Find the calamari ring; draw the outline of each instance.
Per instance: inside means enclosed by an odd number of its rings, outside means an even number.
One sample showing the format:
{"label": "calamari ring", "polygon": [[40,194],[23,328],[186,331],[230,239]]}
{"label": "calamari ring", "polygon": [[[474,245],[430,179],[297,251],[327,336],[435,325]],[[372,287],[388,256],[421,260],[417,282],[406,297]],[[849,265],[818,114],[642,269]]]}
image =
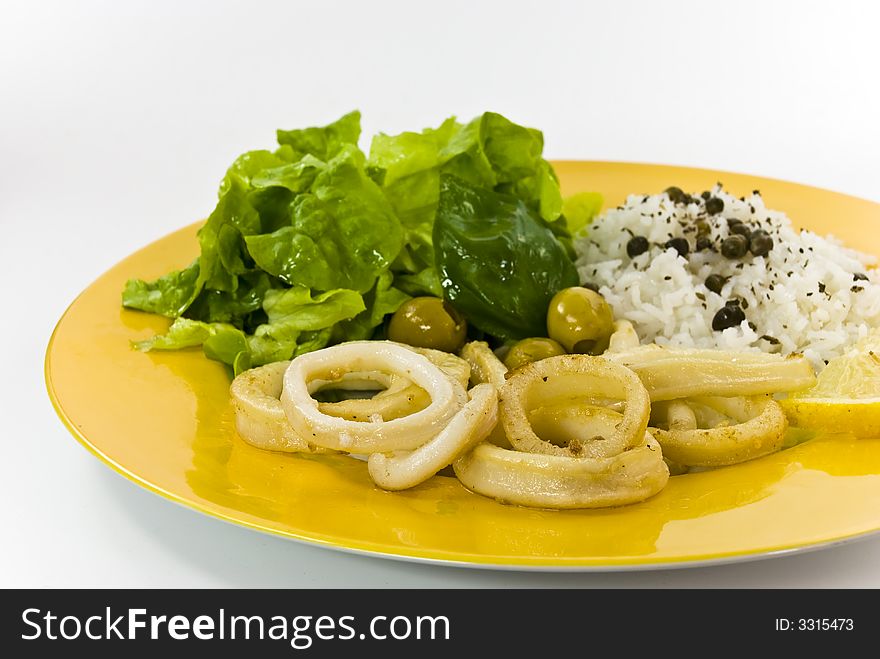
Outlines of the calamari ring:
{"label": "calamari ring", "polygon": [[613,328],[614,330],[609,339],[609,346],[606,353],[619,353],[638,348],[640,344],[640,339],[631,322],[624,319],[619,319],[614,322]]}
{"label": "calamari ring", "polygon": [[682,409],[683,402],[675,401],[668,406],[668,429],[652,429],[667,458],[677,463],[688,466],[718,467],[735,464],[773,453],[781,448],[787,427],[787,421],[781,406],[770,397],[736,398],[694,398],[694,402],[721,413],[740,422],[734,425],[704,429],[696,428],[697,416],[691,408],[690,414]]}
{"label": "calamari ring", "polygon": [[460,357],[470,365],[470,379],[472,384],[489,383],[500,389],[506,381],[507,367],[503,364],[489,347],[488,343],[481,341],[473,341],[466,344],[460,352]]}
{"label": "calamari ring", "polygon": [[386,490],[400,490],[413,487],[427,480],[488,436],[496,424],[498,417],[496,388],[490,384],[480,384],[469,391],[470,400],[438,435],[413,451],[396,451],[390,454],[375,453],[370,456],[368,462],[369,474],[375,483]]}
{"label": "calamari ring", "polygon": [[[248,370],[236,377],[230,387],[237,431],[244,441],[260,449],[288,452],[326,453],[330,451],[306,442],[294,432],[287,420],[279,399],[282,391],[284,371],[288,368],[290,361],[281,361]],[[353,399],[336,402],[322,402],[318,404],[319,410],[326,414],[354,421],[380,416],[386,421],[408,415],[425,408],[430,402],[430,398],[424,390],[403,377],[377,373],[364,374],[352,372],[344,375],[336,384],[348,389],[372,389],[378,385],[386,388],[369,399]],[[466,387],[469,375],[469,367],[465,361],[450,354],[428,349],[408,348],[424,355],[448,375]],[[317,383],[316,388],[331,382]]]}
{"label": "calamari ring", "polygon": [[399,345],[424,356],[441,370],[467,390],[471,374],[471,368],[468,362],[464,359],[451,353],[434,349],[417,347],[399,343]]}
{"label": "calamari ring", "polygon": [[[281,404],[294,431],[315,445],[351,453],[371,453],[414,449],[436,436],[467,401],[465,389],[425,357],[409,349],[390,342],[359,341],[346,343],[304,354],[293,360],[284,375]],[[403,417],[391,420],[352,421],[328,415],[321,411],[317,401],[310,396],[309,385],[314,380],[339,380],[346,372],[387,373],[407,378],[428,392],[432,402],[424,409]]]}
{"label": "calamari ring", "polygon": [[328,415],[354,421],[361,421],[380,416],[385,420],[401,417],[426,407],[430,400],[426,392],[405,378],[379,373],[350,373],[345,375],[338,381],[315,381],[309,388],[311,395],[328,385],[353,391],[374,389],[378,386],[385,388],[370,398],[354,398],[333,402],[319,402],[318,407],[320,411]]}
{"label": "calamari ring", "polygon": [[475,492],[504,502],[533,507],[564,509],[595,508],[630,504],[649,498],[664,488],[670,474],[662,459],[660,445],[646,432],[643,444],[611,457],[597,459],[526,453],[504,449],[484,442],[452,464],[456,475],[467,488]]}
{"label": "calamari ring", "polygon": [[544,440],[559,446],[566,446],[581,458],[597,458],[606,457],[609,452],[601,446],[607,437],[621,421],[623,417],[620,412],[605,406],[590,404],[573,404],[569,401],[557,402],[531,409],[527,416],[530,424],[535,433]]}
{"label": "calamari ring", "polygon": [[[700,396],[752,396],[810,388],[816,381],[812,366],[803,356],[793,354],[785,357],[773,354],[737,352],[712,349],[683,349],[662,347],[655,344],[648,344],[620,352],[606,353],[604,357],[616,363],[623,365],[637,373],[647,389],[653,402]],[[622,334],[620,344],[626,341]]]}
{"label": "calamari ring", "polygon": [[[492,384],[499,391],[506,381],[506,376],[508,369],[484,341],[473,341],[464,345],[460,352],[460,357],[470,365],[470,383],[475,386],[484,383]],[[503,448],[513,448],[505,435],[503,425],[497,422],[487,440]]]}
{"label": "calamari ring", "polygon": [[636,374],[628,368],[602,358],[583,355],[560,355],[531,363],[517,370],[506,382],[500,392],[501,421],[508,440],[519,451],[566,457],[584,457],[583,444],[579,442],[562,447],[541,439],[532,428],[528,418],[528,411],[550,403],[569,401],[573,405],[581,404],[591,396],[615,396],[625,401],[625,409],[620,421],[601,441],[592,442],[590,456],[594,458],[615,456],[641,441],[646,431],[650,412],[650,402],[648,393]]}
{"label": "calamari ring", "polygon": [[[426,391],[406,378],[390,375],[387,384],[374,376],[370,381],[374,387],[377,382],[387,388],[369,399],[352,399],[331,403],[319,403],[319,410],[330,415],[354,421],[365,421],[380,415],[385,422],[408,415],[421,410],[428,406],[431,400]],[[467,362],[459,357],[442,351],[410,346],[394,343],[407,349],[423,355],[463,387],[467,388],[471,370]],[[310,388],[310,393],[314,393],[315,389]]]}
{"label": "calamari ring", "polygon": [[269,364],[243,372],[234,379],[230,387],[230,393],[235,414],[236,430],[243,440],[259,449],[288,452],[323,453],[332,452],[305,441],[290,427],[279,399],[282,389],[283,374],[291,362],[283,361]]}

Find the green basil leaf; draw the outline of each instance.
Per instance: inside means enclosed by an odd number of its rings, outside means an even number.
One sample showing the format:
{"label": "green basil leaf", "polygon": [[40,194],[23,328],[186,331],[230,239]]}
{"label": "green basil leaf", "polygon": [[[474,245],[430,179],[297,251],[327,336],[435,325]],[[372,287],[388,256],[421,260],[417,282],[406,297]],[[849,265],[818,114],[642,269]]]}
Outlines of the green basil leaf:
{"label": "green basil leaf", "polygon": [[545,335],[547,307],[553,295],[561,289],[578,284],[578,273],[569,255],[547,226],[519,198],[476,187],[451,175],[441,178],[440,198],[434,232],[435,257],[445,297],[478,329],[505,340]]}

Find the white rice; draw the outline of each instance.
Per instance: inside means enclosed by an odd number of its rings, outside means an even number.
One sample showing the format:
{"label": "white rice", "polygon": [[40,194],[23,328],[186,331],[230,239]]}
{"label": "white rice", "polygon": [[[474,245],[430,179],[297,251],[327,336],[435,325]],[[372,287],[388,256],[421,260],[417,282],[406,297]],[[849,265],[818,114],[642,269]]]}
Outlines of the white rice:
{"label": "white rice", "polygon": [[[631,320],[643,343],[654,342],[664,345],[805,354],[818,368],[880,324],[880,275],[870,267],[877,259],[844,247],[838,239],[795,230],[784,213],[767,209],[759,193],[740,199],[724,192],[719,183],[710,193],[724,202],[723,212],[709,216],[703,199],[696,193],[693,202],[674,204],[666,193],[648,196],[630,195],[623,206],[604,212],[575,239],[581,282],[595,285],[614,309],[615,317]],[[730,235],[727,219],[738,219],[752,229],[762,228],[773,238],[773,249],[766,255],[728,259],[720,253],[721,241]],[[715,314],[730,300],[738,300],[746,318],[740,325],[719,331],[711,329]],[[627,242],[634,236],[643,236],[651,243],[648,251],[631,259],[627,254]],[[675,237],[687,238],[690,250],[686,258],[663,244]],[[712,273],[728,278],[719,295],[706,289],[705,280]],[[712,243],[712,248],[695,251],[698,222]]]}

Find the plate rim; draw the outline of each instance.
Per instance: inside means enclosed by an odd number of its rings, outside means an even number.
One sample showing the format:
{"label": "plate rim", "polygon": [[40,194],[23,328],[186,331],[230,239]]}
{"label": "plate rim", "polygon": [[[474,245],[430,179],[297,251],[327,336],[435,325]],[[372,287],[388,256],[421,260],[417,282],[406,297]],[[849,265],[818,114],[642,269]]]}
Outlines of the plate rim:
{"label": "plate rim", "polygon": [[570,165],[586,163],[600,165],[634,166],[651,168],[656,167],[673,168],[698,172],[745,177],[757,178],[776,183],[798,186],[820,192],[831,193],[851,199],[880,206],[880,198],[874,199],[864,197],[835,189],[789,179],[750,172],[720,169],[695,165],[641,161],[603,159],[599,160],[570,158],[554,158],[547,161],[552,165]]}

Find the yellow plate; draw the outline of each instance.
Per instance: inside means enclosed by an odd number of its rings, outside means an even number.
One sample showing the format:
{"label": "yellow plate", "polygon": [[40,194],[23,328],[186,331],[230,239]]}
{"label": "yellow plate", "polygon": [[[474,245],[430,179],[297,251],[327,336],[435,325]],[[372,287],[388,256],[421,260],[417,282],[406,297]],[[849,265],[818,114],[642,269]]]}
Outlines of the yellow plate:
{"label": "yellow plate", "polygon": [[[662,493],[639,505],[595,511],[542,511],[503,505],[466,491],[455,478],[437,476],[417,489],[391,494],[372,486],[364,463],[341,456],[306,457],[265,452],[246,445],[236,435],[227,394],[229,379],[220,365],[205,358],[200,350],[148,355],[132,350],[128,343],[164,330],[168,320],[120,308],[120,292],[128,277],[152,278],[191,262],[197,252],[195,224],[163,238],[122,261],[83,292],[61,318],[48,348],[45,368],[49,393],[62,420],[84,446],[122,475],[156,493],[197,510],[254,529],[325,546],[392,557],[469,565],[570,570],[643,568],[728,561],[820,546],[880,531],[880,440],[822,436],[783,452],[737,466],[672,478]],[[628,192],[658,192],[671,185],[698,192],[720,180],[738,196],[760,188],[769,207],[786,211],[798,224],[824,233],[832,232],[851,245],[880,254],[880,205],[840,194],[775,180],[706,170],[620,163],[562,162],[555,165],[566,194],[584,190],[601,190],[609,206],[620,203]]]}

